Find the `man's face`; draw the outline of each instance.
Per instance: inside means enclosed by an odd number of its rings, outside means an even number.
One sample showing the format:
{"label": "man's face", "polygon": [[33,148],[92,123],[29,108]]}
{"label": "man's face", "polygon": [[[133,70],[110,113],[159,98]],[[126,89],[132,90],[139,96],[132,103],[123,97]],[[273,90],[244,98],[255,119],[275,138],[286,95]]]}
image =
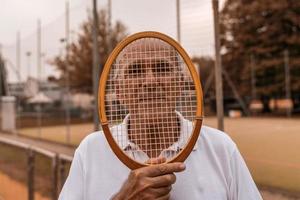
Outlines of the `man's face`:
{"label": "man's face", "polygon": [[147,41],[137,41],[126,48],[119,56],[120,56],[118,64],[120,69],[116,83],[116,91],[118,98],[131,114],[139,115],[139,117],[162,118],[169,113],[174,112],[176,104],[176,99],[179,95],[180,90],[178,84],[179,79],[178,64],[178,59],[174,49],[173,49],[167,44],[160,41],[149,40]]}

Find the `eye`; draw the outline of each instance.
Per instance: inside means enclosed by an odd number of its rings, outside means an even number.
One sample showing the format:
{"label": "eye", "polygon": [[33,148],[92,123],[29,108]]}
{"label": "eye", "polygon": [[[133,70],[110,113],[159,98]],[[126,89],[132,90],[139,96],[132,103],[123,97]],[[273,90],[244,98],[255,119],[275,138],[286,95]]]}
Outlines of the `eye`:
{"label": "eye", "polygon": [[163,73],[170,72],[171,70],[170,63],[167,61],[157,61],[153,64],[152,68],[153,72],[159,73]]}
{"label": "eye", "polygon": [[145,71],[145,69],[143,67],[141,63],[132,63],[134,64],[130,64],[127,70],[127,71],[126,75],[132,77],[134,77],[142,75]]}

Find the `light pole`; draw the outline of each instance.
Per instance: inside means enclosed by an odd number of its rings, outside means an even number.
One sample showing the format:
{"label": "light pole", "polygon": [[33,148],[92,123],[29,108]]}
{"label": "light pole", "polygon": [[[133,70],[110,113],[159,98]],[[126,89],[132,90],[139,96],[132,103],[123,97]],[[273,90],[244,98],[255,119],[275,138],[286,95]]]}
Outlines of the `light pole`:
{"label": "light pole", "polygon": [[[37,24],[37,78],[38,90],[38,94],[41,94],[41,82],[40,78],[41,64],[41,28],[41,21],[42,20],[38,19]],[[42,123],[42,107],[41,102],[37,102],[37,117],[38,133],[38,137],[41,138],[42,131],[41,127]]]}
{"label": "light pole", "polygon": [[40,73],[39,77],[40,75],[39,79],[42,80],[44,79],[43,75],[44,77],[44,69],[42,68],[44,68],[46,53],[44,52],[42,53],[41,54],[41,68]]}
{"label": "light pole", "polygon": [[111,35],[112,27],[111,29],[112,13],[112,4],[111,0],[108,0],[108,7],[107,5],[108,9],[107,7],[108,11],[108,32],[107,36],[108,44],[108,52],[110,53],[112,50],[112,44]]}
{"label": "light pole", "polygon": [[[70,110],[69,106],[70,94],[69,89],[70,91],[69,84],[69,76],[68,65],[69,63],[68,58],[69,60],[68,53],[68,46],[66,38],[61,38],[60,41],[63,45],[67,45],[65,47],[66,66],[65,71],[65,85],[64,89],[65,101],[65,113],[66,119],[65,117],[66,133],[66,141],[69,145],[70,141]],[[64,44],[65,43],[67,44]]]}
{"label": "light pole", "polygon": [[177,39],[180,44],[181,41],[181,34],[180,19],[180,0],[176,0],[176,8],[177,24]]}
{"label": "light pole", "polygon": [[96,132],[99,128],[99,123],[97,111],[98,110],[97,105],[98,98],[97,94],[98,88],[98,77],[102,70],[99,68],[101,68],[99,59],[99,55],[98,38],[97,40],[98,34],[98,21],[97,4],[97,0],[93,0],[93,68],[92,72],[93,84],[94,104],[94,108],[93,113],[94,113],[93,117],[94,121],[94,129]]}
{"label": "light pole", "polygon": [[289,59],[289,52],[286,48],[286,50],[284,50],[284,59],[285,77],[285,88],[286,98],[287,106],[286,111],[287,117],[291,117],[292,111],[293,105],[292,107],[291,92],[291,88],[290,84],[291,80],[290,76]]}
{"label": "light pole", "polygon": [[21,38],[20,33],[20,31],[17,32],[16,45],[16,67],[17,71],[21,72],[20,71],[20,67],[21,57],[20,51],[21,53],[21,43],[20,36]]}
{"label": "light pole", "polygon": [[218,129],[222,130],[223,132],[224,128],[224,118],[223,97],[223,93],[222,74],[221,55],[220,54],[220,45],[219,26],[219,9],[218,4],[219,6],[219,1],[217,0],[212,0],[213,7],[214,25],[215,46],[215,74],[216,94],[217,116],[218,120]]}
{"label": "light pole", "polygon": [[29,51],[26,52],[27,60],[27,79],[31,78],[30,77],[30,68],[31,62],[30,58],[31,56],[31,52]]}
{"label": "light pole", "polygon": [[66,1],[66,6],[65,25],[65,35],[66,53],[66,93],[67,97],[66,102],[66,139],[68,144],[69,144],[71,139],[70,130],[70,94],[69,75],[69,40],[70,26],[69,1]]}

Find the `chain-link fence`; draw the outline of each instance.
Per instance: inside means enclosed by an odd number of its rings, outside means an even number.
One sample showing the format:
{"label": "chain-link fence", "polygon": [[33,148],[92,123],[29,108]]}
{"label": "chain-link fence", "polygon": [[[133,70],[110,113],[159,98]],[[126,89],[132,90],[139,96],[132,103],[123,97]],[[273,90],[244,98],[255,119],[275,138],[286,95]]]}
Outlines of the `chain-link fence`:
{"label": "chain-link fence", "polygon": [[[23,37],[21,29],[16,35],[16,42],[10,45],[4,45],[2,49],[7,69],[8,94],[16,97],[16,132],[29,136],[48,139],[69,144],[78,144],[83,137],[94,130],[92,124],[95,101],[92,92],[92,79],[91,70],[84,70],[76,80],[70,71],[68,77],[65,70],[56,67],[53,63],[57,57],[66,58],[68,49],[81,42],[82,35],[86,34],[83,29],[84,25],[92,15],[91,2],[82,2],[73,6],[71,2],[65,5],[66,11],[53,21],[43,25],[43,18],[37,20],[36,31]],[[124,31],[125,35],[140,31],[150,30],[163,32],[180,41],[191,57],[212,56],[213,52],[213,23],[212,6],[210,0],[200,1],[181,1],[179,5],[174,0],[149,2],[134,1],[126,3],[121,1],[99,1],[98,9],[107,13],[105,18],[100,18],[100,25],[102,20],[108,20],[108,35],[112,34],[119,21],[126,27]],[[87,130],[74,130],[74,124],[85,123]],[[72,68],[74,60],[69,62],[67,68]],[[100,57],[101,64],[108,57]],[[114,46],[103,46],[111,51]],[[84,68],[92,69],[88,63]],[[92,53],[86,58],[92,60]],[[75,59],[70,52],[68,56]]]}
{"label": "chain-link fence", "polygon": [[[92,54],[89,50],[84,58],[85,49],[91,49],[91,43],[85,42],[85,38],[91,42],[91,25],[92,7],[91,2],[82,2],[74,5],[70,2],[65,4],[66,11],[49,23],[43,24],[43,18],[37,20],[36,31],[28,35],[22,35],[22,29],[16,35],[16,42],[1,47],[7,70],[8,94],[16,97],[17,131],[29,135],[41,138],[46,135],[48,126],[60,128],[56,132],[60,134],[58,141],[63,141],[70,144],[76,144],[88,133],[94,130],[92,125],[87,125],[88,129],[73,138],[74,131],[70,128],[72,124],[84,123],[91,124],[93,120],[93,110],[95,106],[95,99],[92,93]],[[125,2],[116,0],[114,1],[99,1],[98,10],[104,10],[105,16],[100,13],[100,37],[106,40],[104,34],[114,37],[114,31],[121,29],[117,22],[121,22],[124,26],[124,35],[146,30],[159,31],[167,34],[179,41],[193,59],[200,72],[205,99],[205,115],[214,115],[216,111],[216,99],[214,83],[214,41],[212,0],[198,1],[180,1],[168,0],[163,2],[157,1],[136,1]],[[285,116],[297,115],[300,109],[299,84],[299,65],[295,48],[287,48],[273,54],[253,51],[250,46],[243,51],[251,52],[233,59],[228,58],[229,46],[222,42],[224,105],[225,114],[230,116],[239,115],[252,115]],[[110,52],[115,44],[112,39],[105,43],[100,43],[106,52]],[[100,62],[102,66],[108,56],[100,51]],[[54,136],[45,137],[56,141]],[[223,1],[221,1],[221,9],[224,16],[223,9]],[[88,58],[89,62],[81,61]],[[108,28],[101,29],[102,25]],[[84,57],[79,60],[80,54]],[[79,72],[74,74],[71,70]],[[224,32],[220,35],[224,38]],[[64,65],[60,63],[65,61]]]}

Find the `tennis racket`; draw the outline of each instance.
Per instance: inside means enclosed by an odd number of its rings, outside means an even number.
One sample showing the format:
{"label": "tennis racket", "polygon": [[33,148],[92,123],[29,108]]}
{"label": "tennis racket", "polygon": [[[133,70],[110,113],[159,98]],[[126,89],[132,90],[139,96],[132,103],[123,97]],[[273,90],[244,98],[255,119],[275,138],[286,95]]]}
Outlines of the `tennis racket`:
{"label": "tennis racket", "polygon": [[163,159],[163,162],[183,162],[188,156],[193,149],[199,135],[203,118],[202,111],[203,105],[202,92],[199,77],[191,60],[183,48],[174,40],[168,36],[158,32],[141,32],[132,35],[120,42],[115,48],[109,57],[104,67],[100,80],[98,91],[99,118],[103,131],[108,142],[113,151],[120,160],[127,166],[132,169],[136,169],[145,166],[157,164],[157,159]]}

